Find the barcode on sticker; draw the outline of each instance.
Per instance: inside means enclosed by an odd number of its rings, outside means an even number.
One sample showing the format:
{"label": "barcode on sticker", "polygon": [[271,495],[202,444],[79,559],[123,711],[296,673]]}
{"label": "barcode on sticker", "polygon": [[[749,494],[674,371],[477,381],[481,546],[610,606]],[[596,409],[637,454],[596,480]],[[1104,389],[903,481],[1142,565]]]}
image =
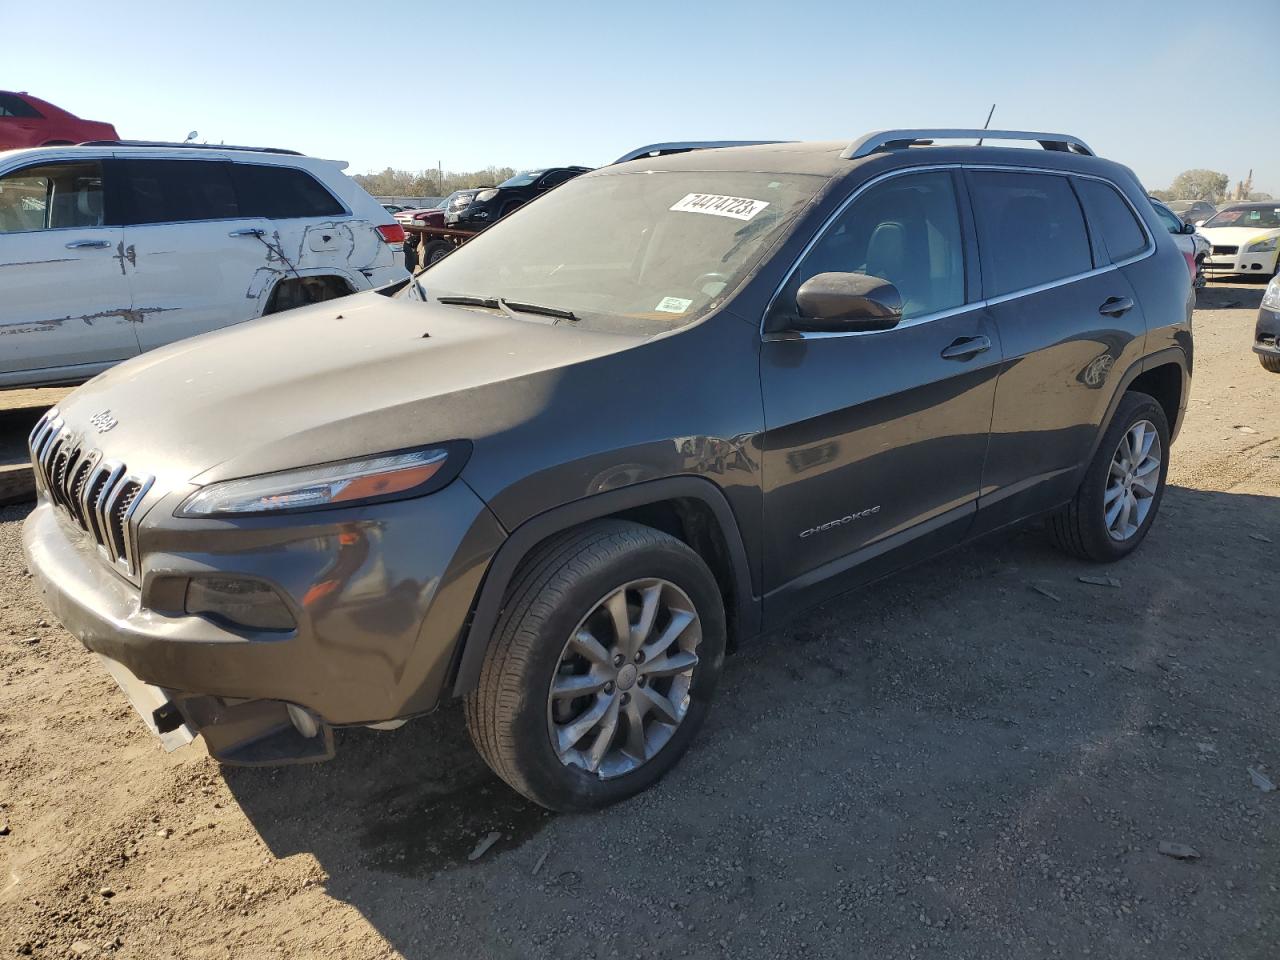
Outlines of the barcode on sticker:
{"label": "barcode on sticker", "polygon": [[663,298],[654,309],[659,312],[678,313],[683,313],[687,311],[693,300],[682,298],[669,296]]}
{"label": "barcode on sticker", "polygon": [[769,202],[754,199],[710,194],[690,193],[671,207],[671,211],[699,213],[728,217],[745,221],[750,220],[762,210],[768,206]]}

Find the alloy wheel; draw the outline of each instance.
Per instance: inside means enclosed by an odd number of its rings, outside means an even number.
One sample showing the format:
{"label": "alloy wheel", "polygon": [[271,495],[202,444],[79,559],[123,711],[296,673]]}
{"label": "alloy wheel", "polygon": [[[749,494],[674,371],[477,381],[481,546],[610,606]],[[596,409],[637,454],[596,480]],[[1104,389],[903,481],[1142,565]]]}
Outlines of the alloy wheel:
{"label": "alloy wheel", "polygon": [[1159,487],[1162,450],[1160,438],[1154,424],[1145,419],[1136,422],[1125,433],[1112,457],[1104,499],[1105,523],[1112,539],[1125,542],[1136,534],[1147,517]]}
{"label": "alloy wheel", "polygon": [[566,643],[547,694],[547,724],[553,747],[561,762],[608,780],[632,772],[657,754],[670,739],[689,711],[691,685],[699,662],[697,651],[701,638],[701,623],[694,604],[680,587],[663,579],[643,579],[622,585],[600,600],[579,624]]}

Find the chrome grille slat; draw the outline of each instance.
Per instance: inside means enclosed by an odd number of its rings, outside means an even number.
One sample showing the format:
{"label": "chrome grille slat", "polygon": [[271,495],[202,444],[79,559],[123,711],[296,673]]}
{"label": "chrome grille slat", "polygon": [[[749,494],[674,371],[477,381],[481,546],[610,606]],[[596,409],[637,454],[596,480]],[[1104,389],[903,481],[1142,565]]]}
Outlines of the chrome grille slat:
{"label": "chrome grille slat", "polygon": [[139,574],[134,515],[153,482],[153,477],[129,473],[125,464],[112,460],[103,460],[100,450],[87,448],[79,435],[70,431],[57,409],[46,413],[31,432],[29,440],[33,469],[38,483],[54,505],[63,510],[72,521],[92,538],[112,564],[131,576]]}

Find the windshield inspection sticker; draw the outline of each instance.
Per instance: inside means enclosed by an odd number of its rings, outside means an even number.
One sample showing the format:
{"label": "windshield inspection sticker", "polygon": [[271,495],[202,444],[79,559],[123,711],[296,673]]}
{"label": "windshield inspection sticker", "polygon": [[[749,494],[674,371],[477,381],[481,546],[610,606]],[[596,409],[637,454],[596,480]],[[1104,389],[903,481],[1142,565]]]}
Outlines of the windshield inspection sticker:
{"label": "windshield inspection sticker", "polygon": [[690,193],[671,207],[671,211],[698,213],[723,216],[745,221],[750,220],[769,205],[768,201],[712,194]]}
{"label": "windshield inspection sticker", "polygon": [[691,304],[693,300],[669,296],[663,298],[654,309],[658,312],[678,313],[677,314],[686,312]]}

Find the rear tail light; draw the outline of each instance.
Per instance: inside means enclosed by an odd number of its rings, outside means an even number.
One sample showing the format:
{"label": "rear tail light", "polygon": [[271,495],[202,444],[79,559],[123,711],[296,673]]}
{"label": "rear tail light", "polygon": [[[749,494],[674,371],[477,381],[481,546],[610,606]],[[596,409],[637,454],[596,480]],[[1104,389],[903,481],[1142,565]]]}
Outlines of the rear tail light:
{"label": "rear tail light", "polygon": [[397,223],[380,225],[375,228],[383,241],[389,244],[400,244],[405,241],[406,235],[403,226]]}

